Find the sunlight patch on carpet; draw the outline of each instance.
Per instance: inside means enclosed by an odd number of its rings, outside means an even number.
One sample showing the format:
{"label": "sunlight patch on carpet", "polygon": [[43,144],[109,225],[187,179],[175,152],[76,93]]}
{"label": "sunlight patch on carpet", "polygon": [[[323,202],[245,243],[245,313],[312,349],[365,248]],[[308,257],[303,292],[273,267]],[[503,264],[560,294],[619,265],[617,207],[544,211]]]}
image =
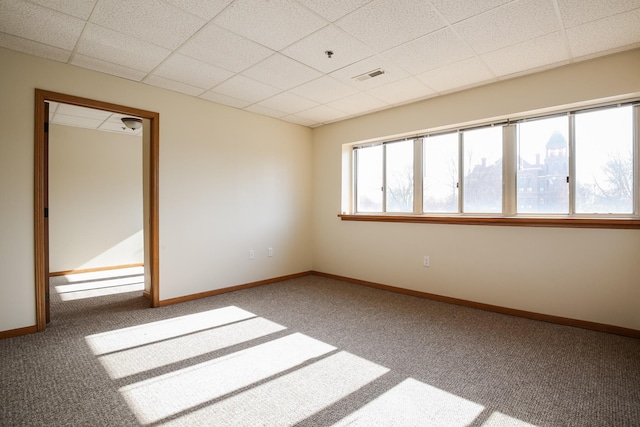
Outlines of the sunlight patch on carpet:
{"label": "sunlight patch on carpet", "polygon": [[537,427],[534,425],[510,416],[509,416],[497,411],[492,413],[490,417],[482,424],[482,427]]}

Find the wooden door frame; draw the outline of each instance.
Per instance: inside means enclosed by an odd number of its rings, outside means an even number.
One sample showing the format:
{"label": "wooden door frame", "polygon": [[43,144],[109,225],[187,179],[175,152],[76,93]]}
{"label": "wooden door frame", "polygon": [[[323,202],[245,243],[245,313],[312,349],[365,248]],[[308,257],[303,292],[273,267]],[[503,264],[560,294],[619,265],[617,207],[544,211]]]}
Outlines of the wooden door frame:
{"label": "wooden door frame", "polygon": [[127,115],[134,116],[149,120],[150,141],[149,172],[148,181],[149,189],[149,224],[145,224],[144,232],[149,234],[149,265],[144,265],[150,275],[150,289],[148,296],[152,307],[159,307],[159,126],[159,113],[75,96],[58,93],[40,89],[35,89],[34,166],[34,225],[35,257],[36,325],[37,331],[44,331],[46,327],[46,310],[45,299],[46,277],[45,264],[48,252],[45,246],[44,208],[45,204],[45,175],[44,164],[45,160],[44,141],[45,102],[49,101],[96,109]]}

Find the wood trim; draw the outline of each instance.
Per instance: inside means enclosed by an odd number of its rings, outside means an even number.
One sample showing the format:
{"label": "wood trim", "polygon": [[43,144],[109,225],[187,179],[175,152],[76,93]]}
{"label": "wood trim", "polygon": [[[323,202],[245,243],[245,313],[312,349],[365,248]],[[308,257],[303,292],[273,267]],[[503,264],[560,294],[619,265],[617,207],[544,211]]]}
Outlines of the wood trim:
{"label": "wood trim", "polygon": [[0,332],[0,339],[4,339],[16,337],[30,334],[38,332],[37,326],[31,326],[27,327],[19,328]]}
{"label": "wood trim", "polygon": [[519,217],[488,217],[454,216],[450,217],[440,216],[410,215],[377,215],[355,214],[339,214],[338,217],[345,221],[417,223],[442,224],[471,225],[502,226],[550,227],[563,228],[595,228],[618,229],[640,229],[640,219],[624,218],[613,219],[601,218],[585,218],[569,217],[547,218]]}
{"label": "wood trim", "polygon": [[150,187],[149,208],[149,223],[145,230],[150,236],[150,252],[148,268],[151,276],[150,303],[152,307],[159,307],[159,113],[136,108],[39,89],[35,89],[34,150],[34,236],[35,251],[36,325],[38,332],[46,329],[45,310],[45,257],[47,256],[44,239],[44,219],[42,214],[44,209],[44,106],[45,101],[50,101],[103,110],[121,114],[137,116],[150,121],[150,152],[149,183]]}
{"label": "wood trim", "polygon": [[312,271],[311,274],[319,276],[374,288],[418,297],[462,306],[514,316],[568,326],[630,337],[640,339],[640,330],[631,329],[617,326],[544,314],[498,306],[450,297],[418,291],[387,285],[326,273],[316,271]]}
{"label": "wood trim", "polygon": [[49,273],[50,276],[59,276],[75,274],[106,271],[129,268],[142,267],[144,266],[144,263],[136,263],[132,264],[120,265],[110,266],[98,267],[82,269],[69,270],[54,272]]}
{"label": "wood trim", "polygon": [[313,272],[307,271],[269,279],[229,287],[225,288],[208,291],[200,293],[183,296],[160,301],[160,306],[162,307],[208,297],[239,290],[251,288],[297,278],[310,275]]}

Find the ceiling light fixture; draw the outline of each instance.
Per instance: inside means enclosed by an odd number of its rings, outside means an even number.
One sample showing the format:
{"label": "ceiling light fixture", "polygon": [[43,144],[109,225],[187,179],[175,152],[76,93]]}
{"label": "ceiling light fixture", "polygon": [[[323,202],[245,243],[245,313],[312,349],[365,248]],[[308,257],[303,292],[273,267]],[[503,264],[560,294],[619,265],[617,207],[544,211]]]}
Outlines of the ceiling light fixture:
{"label": "ceiling light fixture", "polygon": [[386,73],[383,69],[377,68],[379,69],[376,69],[360,75],[352,77],[352,79],[358,81],[362,81],[379,76]]}
{"label": "ceiling light fixture", "polygon": [[126,127],[134,131],[141,128],[142,126],[142,119],[138,118],[130,117],[125,117],[121,119],[121,120]]}

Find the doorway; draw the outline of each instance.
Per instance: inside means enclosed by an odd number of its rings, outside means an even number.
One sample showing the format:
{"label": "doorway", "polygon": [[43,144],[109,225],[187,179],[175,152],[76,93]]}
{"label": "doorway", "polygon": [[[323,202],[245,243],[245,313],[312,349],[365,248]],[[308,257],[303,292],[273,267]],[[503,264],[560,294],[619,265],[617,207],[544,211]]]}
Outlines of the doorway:
{"label": "doorway", "polygon": [[149,299],[151,307],[159,307],[159,246],[158,201],[159,186],[158,175],[159,158],[158,154],[159,144],[159,114],[155,112],[37,89],[35,95],[35,105],[34,196],[35,274],[36,300],[36,326],[38,331],[46,330],[48,303],[49,259],[48,236],[48,172],[48,124],[47,102],[54,102],[143,118],[144,127],[143,138],[143,187],[144,197],[145,273],[147,285],[144,295]]}

